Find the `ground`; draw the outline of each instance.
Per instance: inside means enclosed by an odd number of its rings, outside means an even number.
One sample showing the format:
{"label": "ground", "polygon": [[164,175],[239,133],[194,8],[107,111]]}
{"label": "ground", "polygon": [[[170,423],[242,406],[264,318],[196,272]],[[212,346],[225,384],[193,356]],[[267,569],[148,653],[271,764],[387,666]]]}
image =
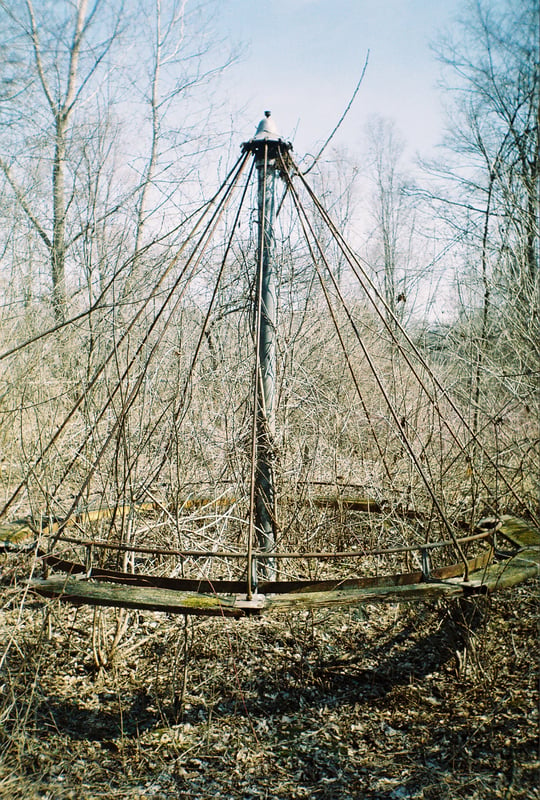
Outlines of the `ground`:
{"label": "ground", "polygon": [[[5,557],[0,634],[1,639],[0,798],[53,800],[103,798],[188,798],[289,799],[296,798],[365,798],[371,800],[454,800],[458,798],[540,798],[538,734],[538,583],[530,582],[485,599],[450,604],[369,606],[336,612],[317,612],[235,622],[216,619],[187,619],[150,613],[125,615],[111,610],[74,609],[33,599],[15,577],[14,565]],[[117,619],[128,627],[115,646],[112,641]]]}

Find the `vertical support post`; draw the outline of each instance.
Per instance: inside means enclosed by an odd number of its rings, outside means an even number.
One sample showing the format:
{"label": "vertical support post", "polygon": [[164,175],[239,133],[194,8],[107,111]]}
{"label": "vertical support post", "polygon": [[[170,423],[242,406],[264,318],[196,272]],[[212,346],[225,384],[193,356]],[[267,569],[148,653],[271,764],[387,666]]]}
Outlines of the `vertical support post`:
{"label": "vertical support post", "polygon": [[[255,523],[259,548],[265,552],[271,552],[275,545],[275,513],[274,460],[276,357],[276,271],[273,256],[274,232],[276,167],[275,159],[269,160],[269,146],[267,142],[257,154],[258,186],[258,281],[256,301],[257,307],[256,333],[258,337],[258,357],[257,372],[259,384],[257,393],[256,426],[256,438],[257,448],[255,478]],[[260,562],[260,576],[272,581],[275,577],[275,564],[271,558],[266,558]]]}
{"label": "vertical support post", "polygon": [[[272,581],[276,576],[275,558],[270,557],[276,543],[275,494],[274,478],[275,444],[276,342],[277,313],[276,290],[276,268],[274,258],[274,233],[276,177],[283,168],[284,158],[292,146],[280,138],[267,111],[253,139],[243,145],[244,149],[254,154],[258,175],[258,243],[254,325],[256,351],[254,427],[250,525],[248,548],[248,597],[256,590],[259,577]],[[256,559],[252,557],[254,532],[260,552],[269,553]]]}

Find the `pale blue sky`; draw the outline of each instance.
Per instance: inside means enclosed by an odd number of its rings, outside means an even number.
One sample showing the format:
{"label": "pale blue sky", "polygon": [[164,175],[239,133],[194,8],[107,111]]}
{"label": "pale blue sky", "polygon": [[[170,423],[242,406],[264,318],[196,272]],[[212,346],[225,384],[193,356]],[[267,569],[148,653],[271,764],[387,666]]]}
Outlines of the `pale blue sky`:
{"label": "pale blue sky", "polygon": [[354,106],[342,128],[337,143],[355,151],[361,148],[362,128],[368,116],[375,113],[394,118],[412,153],[417,150],[424,153],[440,139],[442,124],[440,96],[436,88],[439,70],[428,45],[440,29],[445,29],[461,6],[460,0],[222,0],[220,21],[226,34],[248,46],[242,61],[225,77],[225,89],[234,104],[245,105],[245,126],[256,125],[264,109],[270,108],[283,136],[291,138],[298,156],[314,150],[326,137],[344,109],[359,78],[366,55],[370,51],[369,66]]}

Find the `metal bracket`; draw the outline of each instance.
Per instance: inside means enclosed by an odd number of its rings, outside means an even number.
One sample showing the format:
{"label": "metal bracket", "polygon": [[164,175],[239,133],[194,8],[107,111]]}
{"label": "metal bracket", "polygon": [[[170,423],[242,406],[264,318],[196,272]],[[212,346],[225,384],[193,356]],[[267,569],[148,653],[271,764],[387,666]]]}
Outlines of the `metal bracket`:
{"label": "metal bracket", "polygon": [[266,595],[257,593],[254,593],[249,601],[246,594],[242,594],[236,595],[234,606],[235,608],[239,608],[243,610],[250,611],[250,610],[255,611],[261,610],[264,608],[266,601]]}
{"label": "metal bracket", "polygon": [[430,556],[429,549],[425,548],[421,548],[421,561],[422,581],[427,582],[431,581],[431,561]]}

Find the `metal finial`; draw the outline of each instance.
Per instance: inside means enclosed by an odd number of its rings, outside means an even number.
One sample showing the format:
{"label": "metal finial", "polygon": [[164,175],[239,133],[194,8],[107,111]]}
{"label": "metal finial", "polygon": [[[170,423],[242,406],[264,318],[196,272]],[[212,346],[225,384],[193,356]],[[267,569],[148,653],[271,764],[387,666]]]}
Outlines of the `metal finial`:
{"label": "metal finial", "polygon": [[272,146],[279,145],[284,151],[288,151],[292,149],[292,144],[284,140],[280,135],[276,126],[270,110],[265,110],[263,118],[259,123],[253,138],[247,142],[243,143],[242,148],[255,152],[265,143]]}
{"label": "metal finial", "polygon": [[264,117],[259,124],[255,135],[255,139],[279,140],[280,138],[279,134],[275,125],[274,120],[270,118],[272,112],[268,111],[264,112]]}

